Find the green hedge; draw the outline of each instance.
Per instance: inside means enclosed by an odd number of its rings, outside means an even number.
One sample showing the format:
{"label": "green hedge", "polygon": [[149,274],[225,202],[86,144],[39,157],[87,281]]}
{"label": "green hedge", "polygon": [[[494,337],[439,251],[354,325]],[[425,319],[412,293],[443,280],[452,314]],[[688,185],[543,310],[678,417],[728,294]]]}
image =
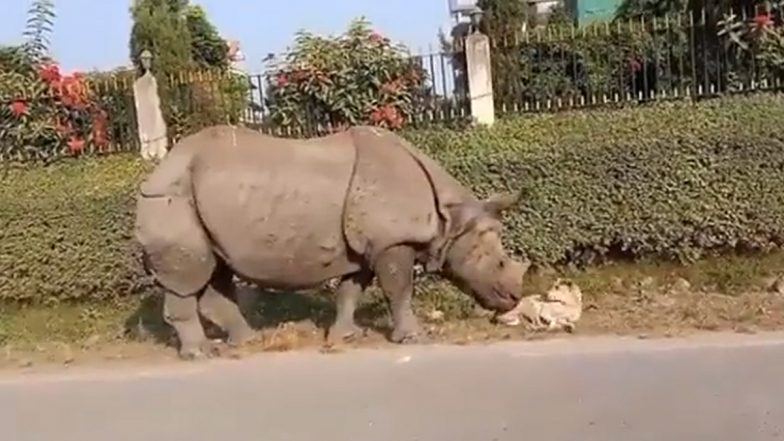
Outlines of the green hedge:
{"label": "green hedge", "polygon": [[[784,235],[784,135],[780,127],[784,117],[784,97],[761,96],[721,99],[699,104],[679,103],[627,109],[519,117],[500,121],[493,128],[458,132],[442,129],[410,131],[403,134],[444,164],[457,177],[483,195],[498,190],[526,189],[528,193],[518,211],[509,214],[506,240],[515,251],[524,253],[536,262],[546,264],[588,260],[615,254],[693,259],[710,250],[765,249],[782,242]],[[106,300],[145,290],[150,280],[142,275],[131,235],[134,189],[147,169],[140,161],[126,154],[103,158],[64,162],[50,167],[7,170],[0,191],[0,300],[39,302],[67,300]]]}
{"label": "green hedge", "polygon": [[0,171],[0,284],[0,301],[43,303],[74,300],[104,300],[138,292],[147,281],[142,272],[132,234],[135,188],[147,169],[142,162],[126,153],[101,159],[67,160],[48,167],[32,167]]}
{"label": "green hedge", "polygon": [[410,139],[430,152],[461,180],[469,184],[481,195],[500,189],[524,189],[529,193],[518,212],[508,217],[508,245],[527,255],[536,263],[589,263],[600,257],[631,257],[654,256],[689,261],[713,251],[763,251],[784,242],[784,98],[780,95],[760,95],[707,101],[696,104],[681,102],[617,110],[575,112],[505,120],[490,129],[461,133],[439,130],[422,131],[408,135]]}

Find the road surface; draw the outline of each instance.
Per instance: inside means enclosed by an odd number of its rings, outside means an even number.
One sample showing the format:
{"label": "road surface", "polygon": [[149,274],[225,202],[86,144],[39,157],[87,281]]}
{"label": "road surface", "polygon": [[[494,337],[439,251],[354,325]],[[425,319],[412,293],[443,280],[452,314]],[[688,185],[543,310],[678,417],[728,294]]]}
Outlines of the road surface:
{"label": "road surface", "polygon": [[220,360],[204,363],[178,363],[152,367],[72,368],[66,372],[42,374],[0,373],[0,439],[18,441],[180,441],[385,441],[430,440],[447,441],[540,440],[729,441],[784,440],[784,334],[746,335],[712,335],[681,340],[644,340],[609,338],[572,339],[538,342],[511,342],[479,347],[407,347],[390,350],[355,350],[338,354],[302,353],[264,354],[241,360]]}

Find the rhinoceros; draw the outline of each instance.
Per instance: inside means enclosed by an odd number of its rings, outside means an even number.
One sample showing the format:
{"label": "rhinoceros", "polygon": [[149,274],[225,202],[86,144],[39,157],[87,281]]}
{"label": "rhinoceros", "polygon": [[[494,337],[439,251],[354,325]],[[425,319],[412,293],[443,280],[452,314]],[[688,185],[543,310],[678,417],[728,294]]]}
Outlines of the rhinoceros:
{"label": "rhinoceros", "polygon": [[389,303],[393,326],[389,339],[396,343],[416,342],[421,332],[412,307],[413,273],[419,263],[429,272],[441,274],[478,301],[482,307],[502,313],[512,309],[520,298],[525,265],[507,255],[501,244],[501,213],[519,200],[519,193],[496,195],[481,201],[433,160],[393,131],[365,125],[307,140],[279,138],[241,127],[221,125],[209,127],[180,140],[140,185],[134,236],[141,246],[145,268],[164,289],[164,320],[177,332],[180,356],[187,359],[209,356],[212,348],[199,319],[199,314],[225,330],[230,345],[243,344],[255,336],[238,307],[233,282],[235,276],[263,288],[293,291],[316,287],[330,280],[339,280],[336,290],[336,318],[327,332],[327,340],[340,341],[361,331],[353,319],[358,298],[375,277]]}

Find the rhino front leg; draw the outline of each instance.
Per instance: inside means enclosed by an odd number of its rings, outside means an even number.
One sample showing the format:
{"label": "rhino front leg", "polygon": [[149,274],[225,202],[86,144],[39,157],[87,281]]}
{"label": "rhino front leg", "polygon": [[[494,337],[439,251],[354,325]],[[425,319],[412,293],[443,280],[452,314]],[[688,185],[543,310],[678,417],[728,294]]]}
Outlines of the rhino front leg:
{"label": "rhino front leg", "polygon": [[163,315],[166,322],[175,329],[180,345],[179,354],[181,358],[189,360],[203,358],[214,353],[215,349],[206,336],[198,314],[198,301],[196,295],[181,296],[168,290],[164,295]]}
{"label": "rhino front leg", "polygon": [[364,330],[356,324],[354,315],[359,298],[372,280],[373,274],[367,271],[364,271],[359,273],[344,277],[339,284],[336,291],[336,316],[335,321],[328,331],[327,336],[327,342],[330,344],[336,344],[364,334]]}
{"label": "rhino front leg", "polygon": [[236,287],[233,281],[233,272],[224,264],[220,264],[201,297],[198,306],[202,315],[225,331],[228,335],[228,344],[236,346],[244,344],[252,340],[256,335],[242,314],[237,303]]}
{"label": "rhino front leg", "polygon": [[413,267],[415,260],[415,251],[409,246],[397,246],[389,249],[380,255],[377,261],[375,271],[382,289],[389,302],[393,321],[393,330],[390,336],[390,340],[396,343],[407,343],[417,341],[420,337],[420,327],[412,308],[413,286]]}

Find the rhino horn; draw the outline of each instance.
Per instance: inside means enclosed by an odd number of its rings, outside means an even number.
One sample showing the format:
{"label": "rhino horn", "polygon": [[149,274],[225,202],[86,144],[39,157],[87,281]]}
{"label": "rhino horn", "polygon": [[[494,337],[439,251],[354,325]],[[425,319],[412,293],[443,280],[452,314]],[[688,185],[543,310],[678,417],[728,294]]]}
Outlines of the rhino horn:
{"label": "rhino horn", "polygon": [[518,203],[522,198],[523,192],[522,190],[512,193],[494,194],[483,202],[484,209],[489,213],[495,217],[499,217],[502,213]]}

